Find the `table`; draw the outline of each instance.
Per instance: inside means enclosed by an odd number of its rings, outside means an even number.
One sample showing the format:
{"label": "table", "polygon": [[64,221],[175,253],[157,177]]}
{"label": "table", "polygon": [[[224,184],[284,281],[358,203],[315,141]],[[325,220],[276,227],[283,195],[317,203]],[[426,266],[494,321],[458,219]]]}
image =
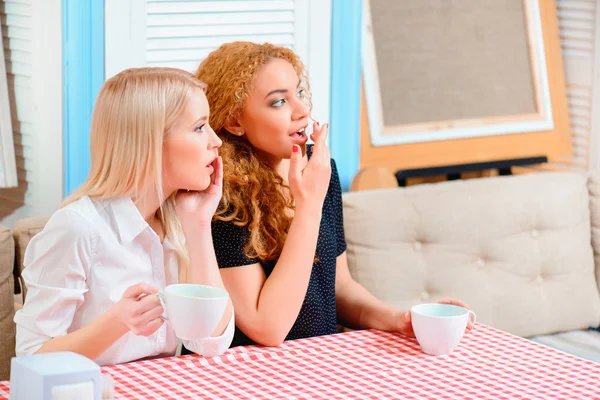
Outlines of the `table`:
{"label": "table", "polygon": [[[204,358],[194,355],[142,361],[103,368],[103,372],[111,374],[115,381],[115,398],[124,399],[256,398],[315,399],[352,398],[437,398],[495,398],[540,398],[600,398],[600,364],[578,358],[477,323],[472,333],[465,336],[456,351],[450,355],[437,357],[424,354],[415,340],[396,334],[372,330],[352,332],[286,342],[276,349],[254,346],[232,348],[220,357]],[[0,382],[0,400],[8,397],[8,382]]]}

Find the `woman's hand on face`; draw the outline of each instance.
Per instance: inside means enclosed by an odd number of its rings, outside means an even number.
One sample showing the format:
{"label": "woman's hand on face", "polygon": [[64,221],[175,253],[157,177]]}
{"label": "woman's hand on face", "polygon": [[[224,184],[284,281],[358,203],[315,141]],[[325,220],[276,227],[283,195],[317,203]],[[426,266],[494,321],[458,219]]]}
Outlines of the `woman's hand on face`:
{"label": "woman's hand on face", "polygon": [[208,188],[202,191],[181,191],[177,194],[176,201],[176,211],[185,232],[187,226],[194,225],[192,226],[209,225],[217,209],[223,193],[223,164],[222,157],[218,156],[213,163],[214,172],[211,177],[211,182]]}
{"label": "woman's hand on face", "polygon": [[305,207],[317,212],[321,212],[322,206],[329,186],[331,175],[331,162],[330,153],[326,143],[328,132],[328,123],[321,126],[316,121],[313,125],[313,133],[311,137],[315,142],[312,155],[303,171],[301,169],[301,165],[302,153],[299,146],[294,145],[290,162],[289,179],[289,186],[296,203],[296,210],[300,210]]}

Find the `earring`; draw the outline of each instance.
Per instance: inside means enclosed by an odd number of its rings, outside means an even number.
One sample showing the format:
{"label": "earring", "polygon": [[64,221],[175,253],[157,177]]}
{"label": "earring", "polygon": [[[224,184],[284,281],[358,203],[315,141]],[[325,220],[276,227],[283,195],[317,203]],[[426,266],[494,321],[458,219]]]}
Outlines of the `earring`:
{"label": "earring", "polygon": [[245,133],[242,131],[240,131],[236,133],[237,136],[241,136]]}

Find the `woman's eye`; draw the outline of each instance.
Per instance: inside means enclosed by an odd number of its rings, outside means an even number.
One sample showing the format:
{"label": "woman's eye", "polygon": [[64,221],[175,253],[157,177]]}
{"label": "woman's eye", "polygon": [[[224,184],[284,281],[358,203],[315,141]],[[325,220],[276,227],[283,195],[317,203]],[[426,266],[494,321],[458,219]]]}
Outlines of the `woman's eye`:
{"label": "woman's eye", "polygon": [[300,98],[304,98],[305,94],[305,90],[303,89],[302,89],[297,92],[297,97]]}
{"label": "woman's eye", "polygon": [[286,99],[281,99],[272,103],[272,106],[276,107],[280,107],[283,106],[286,101],[284,100]]}
{"label": "woman's eye", "polygon": [[205,124],[201,124],[203,125],[198,125],[200,126],[196,127],[195,131],[198,132],[203,132],[203,130],[205,126]]}

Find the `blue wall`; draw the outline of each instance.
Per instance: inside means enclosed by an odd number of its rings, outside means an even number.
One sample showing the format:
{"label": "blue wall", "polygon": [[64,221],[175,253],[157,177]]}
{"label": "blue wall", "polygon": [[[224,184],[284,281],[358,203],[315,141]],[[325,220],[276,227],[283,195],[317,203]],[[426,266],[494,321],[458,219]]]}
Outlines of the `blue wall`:
{"label": "blue wall", "polygon": [[359,164],[360,110],[361,102],[361,52],[362,0],[333,0],[332,4],[331,73],[331,114],[330,119],[331,153],[337,164],[343,191],[348,190],[352,179],[358,170]]}
{"label": "blue wall", "polygon": [[62,0],[63,24],[63,111],[64,177],[63,191],[65,196],[69,194],[85,180],[88,174],[90,165],[89,132],[92,111],[96,96],[104,81],[104,0]]}

